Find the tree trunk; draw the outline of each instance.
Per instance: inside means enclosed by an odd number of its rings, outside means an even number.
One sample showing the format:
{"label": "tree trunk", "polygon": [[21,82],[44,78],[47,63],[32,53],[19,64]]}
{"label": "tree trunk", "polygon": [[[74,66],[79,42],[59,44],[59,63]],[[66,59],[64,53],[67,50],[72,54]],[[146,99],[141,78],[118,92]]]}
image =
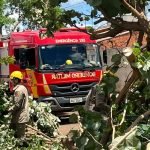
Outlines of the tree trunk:
{"label": "tree trunk", "polygon": [[111,136],[112,130],[111,122],[111,118],[109,117],[108,121],[107,119],[107,123],[106,127],[107,125],[107,130],[103,132],[102,139],[101,137],[100,143],[104,146],[107,144]]}
{"label": "tree trunk", "polygon": [[125,99],[125,97],[130,88],[138,79],[140,75],[139,76],[139,71],[135,69],[134,69],[132,74],[130,78],[125,85],[121,91],[119,95],[116,100],[116,104],[118,104]]}
{"label": "tree trunk", "polygon": [[141,47],[142,45],[144,34],[144,32],[139,32],[139,34],[137,42],[138,42]]}
{"label": "tree trunk", "polygon": [[122,90],[120,91],[119,95],[116,100],[117,105],[118,104],[125,99],[125,97],[128,92],[130,88],[133,84],[133,82],[134,84],[136,80],[137,81],[140,76],[140,73],[138,69],[133,67],[132,64],[133,62],[134,64],[135,58],[135,57],[132,51],[133,50],[129,48],[129,49],[124,50],[123,52],[127,59],[130,65],[133,70],[133,72],[130,78],[126,83]]}

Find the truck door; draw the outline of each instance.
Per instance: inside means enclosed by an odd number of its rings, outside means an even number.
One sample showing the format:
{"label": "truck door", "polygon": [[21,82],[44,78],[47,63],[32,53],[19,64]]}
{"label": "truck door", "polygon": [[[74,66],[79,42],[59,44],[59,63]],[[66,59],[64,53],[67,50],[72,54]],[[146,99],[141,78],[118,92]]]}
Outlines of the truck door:
{"label": "truck door", "polygon": [[15,61],[16,59],[15,64],[20,66],[20,69],[27,69],[25,68],[35,69],[36,62],[35,59],[35,48],[20,48],[18,49],[14,49],[14,53],[15,59]]}

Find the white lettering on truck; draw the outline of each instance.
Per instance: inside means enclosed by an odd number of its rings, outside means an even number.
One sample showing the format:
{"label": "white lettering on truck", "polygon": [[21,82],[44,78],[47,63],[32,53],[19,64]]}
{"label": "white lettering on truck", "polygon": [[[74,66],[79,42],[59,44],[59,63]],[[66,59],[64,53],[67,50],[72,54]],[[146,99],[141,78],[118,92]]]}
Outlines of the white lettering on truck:
{"label": "white lettering on truck", "polygon": [[52,79],[62,79],[75,78],[81,78],[94,77],[96,76],[96,73],[94,72],[80,72],[78,73],[71,73],[67,74],[63,73],[65,74],[62,73],[52,74]]}
{"label": "white lettering on truck", "polygon": [[71,39],[67,38],[69,39],[56,39],[56,43],[72,43],[85,42],[87,40],[83,39]]}

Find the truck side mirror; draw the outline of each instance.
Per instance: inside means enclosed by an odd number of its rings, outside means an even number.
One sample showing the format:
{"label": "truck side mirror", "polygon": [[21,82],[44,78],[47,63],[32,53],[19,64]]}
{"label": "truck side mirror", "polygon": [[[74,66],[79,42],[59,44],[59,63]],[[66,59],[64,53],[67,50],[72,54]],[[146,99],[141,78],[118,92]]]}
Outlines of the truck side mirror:
{"label": "truck side mirror", "polygon": [[27,50],[25,49],[20,49],[20,67],[21,69],[25,69],[27,65]]}

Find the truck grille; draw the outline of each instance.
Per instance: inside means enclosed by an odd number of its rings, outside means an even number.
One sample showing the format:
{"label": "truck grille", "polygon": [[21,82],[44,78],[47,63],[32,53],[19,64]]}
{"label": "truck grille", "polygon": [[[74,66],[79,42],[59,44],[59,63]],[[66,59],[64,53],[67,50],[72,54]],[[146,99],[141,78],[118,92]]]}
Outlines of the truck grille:
{"label": "truck grille", "polygon": [[69,96],[76,96],[74,95],[82,96],[86,96],[91,88],[92,86],[96,85],[96,82],[87,82],[89,83],[85,82],[84,83],[80,82],[82,83],[76,83],[57,85],[50,85],[50,88],[52,92],[52,94],[54,97]]}

